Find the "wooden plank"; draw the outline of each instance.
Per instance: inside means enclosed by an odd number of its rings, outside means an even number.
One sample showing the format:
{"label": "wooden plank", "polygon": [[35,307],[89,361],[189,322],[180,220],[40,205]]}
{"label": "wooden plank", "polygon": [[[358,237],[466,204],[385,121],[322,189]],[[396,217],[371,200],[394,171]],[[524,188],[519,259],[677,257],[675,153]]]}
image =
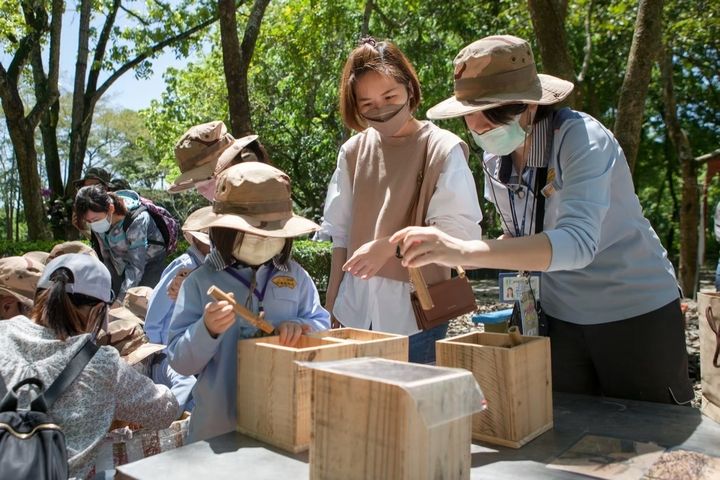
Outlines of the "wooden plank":
{"label": "wooden plank", "polygon": [[356,344],[356,348],[355,357],[376,357],[402,361],[408,361],[408,348],[409,342],[407,336],[360,329],[350,328],[341,328],[315,332],[309,335],[312,336],[338,342],[348,342]]}

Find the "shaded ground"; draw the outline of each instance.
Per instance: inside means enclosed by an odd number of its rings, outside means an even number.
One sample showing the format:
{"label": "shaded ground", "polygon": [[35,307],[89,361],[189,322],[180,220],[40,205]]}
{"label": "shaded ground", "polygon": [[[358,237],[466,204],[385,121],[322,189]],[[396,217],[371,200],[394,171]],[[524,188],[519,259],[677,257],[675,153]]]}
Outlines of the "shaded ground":
{"label": "shaded ground", "polygon": [[[685,298],[681,301],[687,308],[685,315],[686,321],[686,337],[689,362],[689,373],[695,392],[694,407],[699,408],[701,392],[700,378],[698,318],[697,303],[692,299]],[[496,278],[490,279],[471,280],[478,304],[478,311],[483,312],[494,311],[511,307],[511,305],[499,302],[499,291]],[[468,314],[451,321],[448,333],[449,337],[473,331],[483,332],[482,324],[475,324],[470,320],[472,315]],[[700,275],[700,290],[714,290],[714,270],[704,269]]]}

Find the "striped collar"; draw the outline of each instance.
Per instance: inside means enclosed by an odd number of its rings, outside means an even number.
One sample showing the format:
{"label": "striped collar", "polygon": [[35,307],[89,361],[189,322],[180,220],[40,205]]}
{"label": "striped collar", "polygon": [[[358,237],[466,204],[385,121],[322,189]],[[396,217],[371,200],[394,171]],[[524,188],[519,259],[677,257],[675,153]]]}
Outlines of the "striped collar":
{"label": "striped collar", "polygon": [[552,127],[552,115],[550,115],[533,126],[531,137],[530,149],[527,163],[527,167],[546,167],[548,162],[548,157],[546,154],[547,147],[550,140],[549,132]]}

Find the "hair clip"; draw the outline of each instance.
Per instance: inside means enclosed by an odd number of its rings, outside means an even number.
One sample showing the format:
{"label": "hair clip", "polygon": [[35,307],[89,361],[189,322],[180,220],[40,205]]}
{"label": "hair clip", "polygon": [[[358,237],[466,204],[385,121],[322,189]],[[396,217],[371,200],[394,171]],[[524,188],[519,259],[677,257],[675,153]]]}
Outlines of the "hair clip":
{"label": "hair clip", "polygon": [[367,44],[371,45],[372,47],[376,47],[377,43],[375,39],[371,36],[365,36],[367,37],[362,37],[359,43],[359,47],[360,46]]}

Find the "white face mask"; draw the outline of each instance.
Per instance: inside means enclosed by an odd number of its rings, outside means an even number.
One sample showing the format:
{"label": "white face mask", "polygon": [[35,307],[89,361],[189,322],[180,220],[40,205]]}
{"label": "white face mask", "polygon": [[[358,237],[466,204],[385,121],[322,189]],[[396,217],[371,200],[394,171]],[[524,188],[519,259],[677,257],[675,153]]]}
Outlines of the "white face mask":
{"label": "white face mask", "polygon": [[214,177],[197,183],[195,185],[196,190],[206,199],[211,202],[214,200],[216,181]]}
{"label": "white face mask", "polygon": [[497,127],[482,134],[477,134],[474,130],[470,130],[476,144],[486,152],[497,155],[507,155],[515,150],[525,141],[527,133],[519,126],[519,115],[511,123]]}
{"label": "white face mask", "polygon": [[97,233],[105,233],[110,230],[111,224],[108,218],[109,216],[111,214],[108,214],[108,217],[98,220],[94,222],[90,222],[89,225],[91,230]]}
{"label": "white face mask", "polygon": [[384,136],[391,136],[395,134],[409,121],[412,116],[409,107],[409,98],[403,105],[391,104],[376,108],[371,109],[362,114],[368,124]]}
{"label": "white face mask", "polygon": [[240,241],[243,243],[238,244],[240,237],[238,237],[233,248],[233,257],[246,264],[252,266],[260,265],[266,262],[282,252],[287,239],[283,238],[263,237],[256,235],[245,233]]}

